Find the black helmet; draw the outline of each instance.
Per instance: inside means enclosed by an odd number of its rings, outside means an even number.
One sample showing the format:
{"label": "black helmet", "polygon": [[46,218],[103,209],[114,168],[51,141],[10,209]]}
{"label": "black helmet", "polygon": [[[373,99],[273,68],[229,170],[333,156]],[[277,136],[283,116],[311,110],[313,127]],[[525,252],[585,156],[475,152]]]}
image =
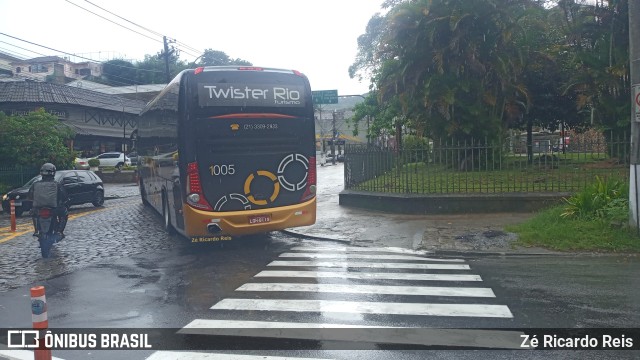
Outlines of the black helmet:
{"label": "black helmet", "polygon": [[56,166],[50,163],[46,163],[44,164],[43,164],[40,170],[40,176],[41,174],[43,178],[46,177],[54,177],[56,172]]}

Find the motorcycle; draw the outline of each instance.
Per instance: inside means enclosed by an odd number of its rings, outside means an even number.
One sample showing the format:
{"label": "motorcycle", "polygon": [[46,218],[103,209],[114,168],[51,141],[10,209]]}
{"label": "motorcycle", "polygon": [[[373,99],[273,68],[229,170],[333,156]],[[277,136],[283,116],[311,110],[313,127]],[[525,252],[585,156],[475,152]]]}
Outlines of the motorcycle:
{"label": "motorcycle", "polygon": [[53,244],[61,240],[61,235],[57,232],[58,226],[58,220],[53,209],[44,207],[36,210],[36,224],[38,232],[38,240],[40,244],[41,253],[43,258],[48,258]]}

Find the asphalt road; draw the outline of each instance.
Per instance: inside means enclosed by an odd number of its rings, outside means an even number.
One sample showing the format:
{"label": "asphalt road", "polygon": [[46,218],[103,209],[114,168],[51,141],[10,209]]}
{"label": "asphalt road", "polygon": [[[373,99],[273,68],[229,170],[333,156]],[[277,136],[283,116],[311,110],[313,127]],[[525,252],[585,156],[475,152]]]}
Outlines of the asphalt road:
{"label": "asphalt road", "polygon": [[[208,348],[224,354],[229,349],[240,349],[231,358],[243,355],[354,359],[479,358],[638,358],[638,352],[622,351],[587,352],[565,351],[423,351],[416,348],[516,348],[523,329],[591,328],[636,328],[640,319],[637,303],[640,287],[638,258],[627,256],[479,256],[434,257],[422,252],[383,248],[381,243],[368,247],[350,247],[337,242],[315,241],[274,233],[219,245],[189,243],[181,238],[163,233],[159,216],[142,205],[133,187],[123,190],[123,197],[107,201],[105,208],[76,207],[68,227],[68,237],[54,248],[51,259],[41,259],[27,220],[19,236],[0,228],[0,328],[30,328],[31,319],[29,288],[38,284],[46,287],[49,325],[53,328],[113,328],[172,329],[190,332],[186,346],[198,353]],[[196,354],[174,354],[160,344],[158,349],[130,351],[60,350],[53,355],[67,359],[132,359],[197,358]],[[304,324],[305,329],[286,330],[292,324]],[[345,348],[361,351],[338,351]]]}

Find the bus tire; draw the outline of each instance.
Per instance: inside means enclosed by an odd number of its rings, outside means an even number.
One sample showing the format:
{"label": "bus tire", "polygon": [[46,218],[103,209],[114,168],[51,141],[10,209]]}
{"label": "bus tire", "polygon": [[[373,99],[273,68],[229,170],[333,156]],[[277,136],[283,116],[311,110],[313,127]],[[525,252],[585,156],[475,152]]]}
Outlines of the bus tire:
{"label": "bus tire", "polygon": [[167,194],[163,192],[162,198],[163,200],[162,212],[163,218],[163,225],[164,229],[167,233],[172,234],[174,233],[174,229],[171,223],[169,208],[168,199],[166,195]]}

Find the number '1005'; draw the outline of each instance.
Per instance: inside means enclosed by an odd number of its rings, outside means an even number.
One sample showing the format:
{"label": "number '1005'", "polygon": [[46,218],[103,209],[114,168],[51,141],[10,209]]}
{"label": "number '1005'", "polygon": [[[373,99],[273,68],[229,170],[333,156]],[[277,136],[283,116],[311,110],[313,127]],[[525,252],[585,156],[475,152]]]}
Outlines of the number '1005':
{"label": "number '1005'", "polygon": [[234,175],[235,173],[234,165],[233,164],[229,164],[229,165],[224,164],[222,165],[211,165],[209,168],[210,172],[212,176],[217,176]]}

